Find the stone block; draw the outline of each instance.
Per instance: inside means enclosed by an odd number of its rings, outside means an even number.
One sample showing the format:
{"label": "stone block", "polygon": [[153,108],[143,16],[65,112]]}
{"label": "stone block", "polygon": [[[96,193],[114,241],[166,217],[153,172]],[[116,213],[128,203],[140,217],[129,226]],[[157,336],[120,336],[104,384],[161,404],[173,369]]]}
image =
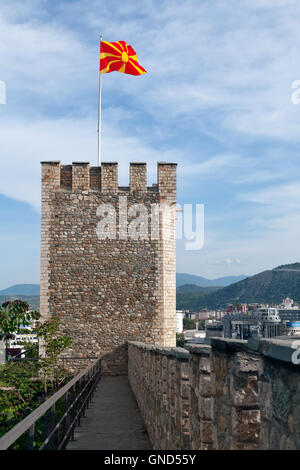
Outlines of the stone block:
{"label": "stone block", "polygon": [[242,410],[233,408],[232,413],[232,429],[233,437],[238,441],[256,442],[257,443],[259,442],[260,434],[260,410]]}

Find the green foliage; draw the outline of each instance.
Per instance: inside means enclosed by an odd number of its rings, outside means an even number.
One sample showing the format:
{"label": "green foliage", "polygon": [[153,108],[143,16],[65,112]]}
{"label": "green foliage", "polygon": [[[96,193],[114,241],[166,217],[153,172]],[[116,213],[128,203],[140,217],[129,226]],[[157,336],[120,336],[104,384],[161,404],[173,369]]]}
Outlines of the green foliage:
{"label": "green foliage", "polygon": [[176,333],[176,346],[179,347],[184,347],[186,342],[185,338],[183,333]]}
{"label": "green foliage", "polygon": [[36,320],[40,318],[40,313],[36,311],[28,312],[29,306],[26,302],[21,300],[17,299],[13,301],[8,301],[3,303],[0,309],[0,339],[6,342],[14,337],[14,334],[24,333],[25,334],[31,331],[25,328],[32,323],[32,320]]}
{"label": "green foliage", "polygon": [[183,318],[183,325],[184,329],[196,329],[196,320],[194,319],[187,318]]}
{"label": "green foliage", "polygon": [[[44,353],[43,357],[38,357],[37,345],[30,343],[25,343],[24,346],[31,349],[27,354],[32,358],[34,353],[38,360],[34,361],[25,360],[18,362],[11,361],[0,367],[0,436],[4,434],[37,407],[52,394],[58,390],[70,377],[68,373],[59,366],[59,356],[65,348],[70,347],[72,343],[71,338],[61,332],[61,325],[59,319],[55,318],[37,325],[36,333],[44,348]],[[42,439],[43,417],[36,427],[36,446]],[[21,449],[26,448],[26,436],[24,435],[14,444],[13,449]],[[61,413],[59,406],[56,413]]]}
{"label": "green foliage", "polygon": [[42,323],[36,328],[36,333],[43,346],[44,352],[43,356],[39,359],[40,375],[43,379],[46,395],[49,380],[51,384],[51,388],[58,388],[65,378],[65,373],[59,365],[59,356],[65,349],[71,347],[72,343],[72,339],[68,336],[61,333],[60,328],[61,324],[59,319],[54,317],[49,320]]}
{"label": "green foliage", "polygon": [[1,382],[0,395],[0,413],[1,433],[5,432],[14,425],[35,408],[38,404],[36,400],[38,393],[42,391],[42,385],[40,381],[34,379],[37,375],[37,364],[34,362],[25,361],[23,362],[9,362],[1,368],[0,377]]}
{"label": "green foliage", "polygon": [[21,344],[25,350],[25,357],[27,358],[34,359],[38,359],[39,355],[39,350],[38,343],[34,343],[29,341],[24,340]]}

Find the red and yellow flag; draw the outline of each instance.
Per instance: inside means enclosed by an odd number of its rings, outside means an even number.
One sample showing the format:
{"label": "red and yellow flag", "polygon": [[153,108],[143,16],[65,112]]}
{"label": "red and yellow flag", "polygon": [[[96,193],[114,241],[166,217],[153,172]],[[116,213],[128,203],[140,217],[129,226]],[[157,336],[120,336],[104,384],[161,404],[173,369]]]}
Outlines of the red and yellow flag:
{"label": "red and yellow flag", "polygon": [[101,41],[100,48],[100,73],[109,73],[115,71],[133,75],[139,75],[147,73],[145,69],[139,65],[137,57],[135,52],[133,48],[124,41],[113,42]]}

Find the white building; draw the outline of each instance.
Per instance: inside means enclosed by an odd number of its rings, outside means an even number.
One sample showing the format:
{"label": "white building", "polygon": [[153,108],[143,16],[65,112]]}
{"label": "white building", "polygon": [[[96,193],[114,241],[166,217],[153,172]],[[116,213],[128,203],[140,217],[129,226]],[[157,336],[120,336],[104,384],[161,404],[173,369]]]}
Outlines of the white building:
{"label": "white building", "polygon": [[185,312],[181,310],[176,310],[176,332],[178,333],[182,333],[183,331],[183,319],[185,315]]}

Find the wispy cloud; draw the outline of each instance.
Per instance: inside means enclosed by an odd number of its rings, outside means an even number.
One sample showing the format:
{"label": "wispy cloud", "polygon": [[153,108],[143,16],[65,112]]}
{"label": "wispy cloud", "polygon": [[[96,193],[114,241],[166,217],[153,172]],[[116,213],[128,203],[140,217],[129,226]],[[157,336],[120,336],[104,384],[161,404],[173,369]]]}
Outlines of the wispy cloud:
{"label": "wispy cloud", "polygon": [[241,263],[240,259],[236,257],[237,258],[226,258],[223,260],[217,260],[211,261],[212,266],[213,265],[222,266],[232,266],[236,265],[240,266],[241,264]]}

